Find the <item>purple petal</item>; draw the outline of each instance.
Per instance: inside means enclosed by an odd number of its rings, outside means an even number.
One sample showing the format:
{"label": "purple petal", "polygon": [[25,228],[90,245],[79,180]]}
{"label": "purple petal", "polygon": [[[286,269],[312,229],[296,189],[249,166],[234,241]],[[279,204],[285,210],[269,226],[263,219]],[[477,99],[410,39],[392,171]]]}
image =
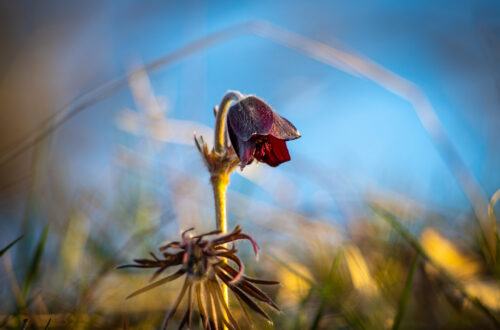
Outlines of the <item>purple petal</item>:
{"label": "purple petal", "polygon": [[231,290],[235,294],[237,298],[241,299],[247,306],[255,312],[262,316],[272,325],[272,320],[262,308],[243,292],[241,289],[234,285],[229,284],[230,278],[225,273],[221,271],[216,269],[216,272],[219,277]]}
{"label": "purple petal", "polygon": [[238,140],[247,141],[253,136],[257,134],[264,135],[268,134],[273,124],[274,111],[262,100],[254,96],[248,96],[231,106],[227,116],[228,126],[232,129]]}
{"label": "purple petal", "polygon": [[242,168],[247,165],[253,160],[253,156],[255,149],[255,142],[251,140],[249,141],[244,141],[238,138],[230,125],[228,125],[228,131],[231,143],[237,155],[240,160],[240,165]]}
{"label": "purple petal", "polygon": [[226,258],[231,260],[235,262],[236,263],[238,267],[238,271],[233,275],[233,279],[228,283],[230,284],[234,284],[238,282],[242,276],[244,271],[244,266],[241,260],[233,254],[229,255],[227,255]]}
{"label": "purple petal", "polygon": [[181,237],[184,241],[186,238],[187,233],[194,230],[195,229],[194,227],[190,227],[190,228],[186,230],[181,234]]}
{"label": "purple petal", "polygon": [[186,278],[179,294],[174,302],[171,307],[164,320],[163,324],[162,329],[167,329],[168,325],[169,322],[171,318],[175,313],[185,294],[187,289],[191,284],[188,277],[186,277]]}
{"label": "purple petal", "polygon": [[[243,280],[234,285],[242,289],[246,293],[256,299],[263,302],[267,303],[278,311],[280,311],[279,307],[276,304],[270,297],[258,288],[249,282],[243,276]],[[228,264],[226,264],[220,267],[232,276],[235,276],[238,272]],[[229,284],[232,284],[232,280]]]}
{"label": "purple petal", "polygon": [[274,113],[273,125],[269,132],[269,134],[279,139],[287,141],[296,139],[302,136],[298,131],[294,125],[285,118],[276,113]]}
{"label": "purple petal", "polygon": [[175,273],[155,282],[148,285],[134,292],[125,298],[129,299],[144,292],[148,291],[159,286],[163,284],[174,280],[178,278],[184,274],[185,272],[184,270],[180,269]]}

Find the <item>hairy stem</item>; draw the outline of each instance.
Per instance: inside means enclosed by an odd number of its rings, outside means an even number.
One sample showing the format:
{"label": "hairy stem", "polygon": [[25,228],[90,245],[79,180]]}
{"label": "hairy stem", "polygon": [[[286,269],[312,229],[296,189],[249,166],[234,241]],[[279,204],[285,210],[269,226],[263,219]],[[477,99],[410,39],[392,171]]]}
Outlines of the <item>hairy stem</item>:
{"label": "hairy stem", "polygon": [[[243,98],[242,94],[236,91],[229,91],[223,98],[219,106],[216,114],[216,118],[214,136],[214,144],[215,158],[218,159],[219,164],[211,170],[211,182],[214,194],[214,198],[216,219],[216,227],[224,233],[227,232],[226,194],[229,179],[230,171],[221,170],[225,167],[220,165],[226,161],[225,156],[227,153],[227,140],[226,125],[227,119],[226,119],[230,104]],[[224,301],[223,303],[229,307],[228,300],[228,287],[223,284],[223,295]]]}
{"label": "hairy stem", "polygon": [[228,91],[222,100],[218,108],[216,119],[214,137],[214,148],[216,152],[220,154],[224,152],[227,144],[226,141],[226,118],[229,107],[232,101],[238,101],[244,97],[240,92],[236,91]]}
{"label": "hairy stem", "polygon": [[[214,196],[216,219],[216,227],[224,233],[227,232],[227,223],[226,200],[226,195],[227,187],[229,183],[229,174],[220,174],[211,176],[211,183],[213,188]],[[229,303],[228,288],[224,283],[222,286],[224,302],[223,303],[229,307]],[[226,327],[223,328],[226,329]]]}
{"label": "hairy stem", "polygon": [[227,232],[227,224],[226,201],[226,192],[229,181],[229,176],[226,174],[221,174],[212,176],[211,181],[213,189],[214,195],[215,208],[216,220],[216,227],[223,232]]}

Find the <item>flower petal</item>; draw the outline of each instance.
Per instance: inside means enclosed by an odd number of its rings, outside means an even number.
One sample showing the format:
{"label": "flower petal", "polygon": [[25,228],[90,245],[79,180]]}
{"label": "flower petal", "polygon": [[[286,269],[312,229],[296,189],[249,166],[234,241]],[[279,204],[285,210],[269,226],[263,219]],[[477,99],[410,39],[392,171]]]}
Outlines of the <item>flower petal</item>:
{"label": "flower petal", "polygon": [[214,282],[213,280],[213,285],[216,289],[214,290],[217,295],[220,302],[224,310],[226,315],[228,316],[229,320],[234,327],[239,330],[240,328],[237,322],[234,318],[222,295],[222,289],[219,284],[217,280],[215,280]]}
{"label": "flower petal", "polygon": [[257,313],[263,317],[271,324],[273,324],[272,320],[266,312],[256,303],[245,294],[241,289],[236,286],[229,284],[230,280],[229,276],[228,276],[221,271],[216,269],[215,271],[219,277],[231,290],[235,295],[239,298],[250,308]]}
{"label": "flower petal", "polygon": [[198,310],[202,319],[202,323],[204,324],[204,329],[208,329],[210,328],[209,323],[209,317],[203,297],[202,292],[202,284],[199,282],[194,284],[196,285],[195,290],[198,306]]}
{"label": "flower petal", "polygon": [[290,160],[290,156],[285,141],[277,138],[269,134],[266,141],[257,144],[254,156],[258,161],[263,162],[273,167],[280,165],[282,163]]}
{"label": "flower petal", "polygon": [[129,299],[140,294],[150,290],[159,286],[163,284],[174,280],[178,278],[184,274],[185,272],[182,268],[175,273],[155,282],[152,283],[134,292],[126,297],[126,299]]}
{"label": "flower petal", "polygon": [[296,139],[302,136],[301,135],[293,124],[285,118],[276,113],[274,113],[273,125],[268,134],[277,138],[283,140],[287,141]]}
{"label": "flower petal", "polygon": [[273,125],[274,112],[269,105],[268,105],[262,100],[254,96],[248,96],[231,106],[227,116],[228,125],[239,140],[246,141],[250,140],[255,134],[267,135]]}
{"label": "flower petal", "polygon": [[[243,280],[235,284],[233,284],[234,279],[228,283],[238,287],[246,293],[256,299],[268,304],[278,311],[280,311],[280,309],[277,305],[268,295],[258,288],[249,282],[243,276]],[[227,264],[220,267],[231,276],[235,276],[239,273],[234,268]]]}
{"label": "flower petal", "polygon": [[250,141],[246,141],[239,139],[234,131],[230,125],[228,125],[228,131],[231,143],[237,155],[240,160],[240,165],[242,168],[247,165],[250,164],[253,159],[253,155],[255,150],[255,142],[251,140]]}
{"label": "flower petal", "polygon": [[169,321],[175,313],[184,296],[186,292],[187,288],[191,286],[191,284],[188,277],[186,277],[186,278],[180,292],[179,293],[176,299],[172,305],[163,322],[162,330],[163,329],[167,329]]}
{"label": "flower petal", "polygon": [[[212,283],[218,281],[215,279],[213,280],[208,280],[205,285],[206,285],[208,295],[211,296],[211,300],[213,305],[215,308],[218,319],[220,319],[222,324],[226,326],[228,329],[232,330],[236,330],[236,327],[228,320],[227,316],[228,315],[224,313],[222,306],[223,302],[224,302],[223,297],[222,295],[218,295],[217,288]],[[222,297],[222,301],[220,300]]]}

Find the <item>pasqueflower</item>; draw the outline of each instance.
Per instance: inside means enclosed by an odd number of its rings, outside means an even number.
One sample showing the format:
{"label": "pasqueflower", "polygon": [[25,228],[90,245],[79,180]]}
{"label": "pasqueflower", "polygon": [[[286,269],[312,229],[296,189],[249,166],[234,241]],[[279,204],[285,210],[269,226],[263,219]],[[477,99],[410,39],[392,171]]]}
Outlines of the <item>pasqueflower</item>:
{"label": "pasqueflower", "polygon": [[290,156],[285,142],[291,140],[301,137],[301,135],[292,123],[275,112],[270,106],[260,99],[255,96],[246,96],[233,104],[229,109],[227,116],[227,124],[229,136],[233,147],[240,161],[241,169],[255,160],[263,162],[273,167],[290,160]]}

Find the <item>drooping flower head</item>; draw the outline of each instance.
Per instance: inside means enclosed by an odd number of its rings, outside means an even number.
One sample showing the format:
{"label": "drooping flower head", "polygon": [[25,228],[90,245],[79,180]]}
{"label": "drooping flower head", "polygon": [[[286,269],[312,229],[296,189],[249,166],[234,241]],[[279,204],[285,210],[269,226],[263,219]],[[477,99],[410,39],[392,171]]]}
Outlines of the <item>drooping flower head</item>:
{"label": "drooping flower head", "polygon": [[[130,298],[147,291],[185,275],[184,283],[178,296],[165,318],[163,328],[166,329],[168,322],[172,318],[187,292],[187,309],[178,329],[186,326],[191,329],[191,322],[193,307],[196,302],[205,329],[220,329],[222,324],[231,329],[240,329],[224,299],[220,281],[227,285],[234,294],[241,306],[246,305],[270,322],[270,318],[267,314],[255,301],[259,301],[267,304],[276,310],[281,311],[271,298],[254,285],[276,285],[280,282],[255,279],[243,275],[243,263],[236,254],[235,241],[245,239],[251,242],[256,256],[258,256],[258,247],[255,241],[249,236],[243,233],[238,226],[232,232],[222,235],[220,230],[194,236],[187,234],[195,228],[189,229],[182,233],[182,240],[169,243],[159,248],[162,255],[160,258],[151,252],[152,259],[134,259],[135,264],[120,266],[119,268],[133,267],[138,268],[157,268],[156,272],[152,275],[150,282],[154,280],[170,267],[181,266],[177,271],[134,292],[126,298]],[[226,243],[233,243],[231,248],[226,247]],[[205,237],[213,235],[218,235],[211,239]],[[236,265],[236,268],[231,265],[229,261]]]}
{"label": "drooping flower head", "polygon": [[243,98],[231,106],[227,115],[227,124],[229,136],[233,147],[240,160],[240,166],[243,168],[255,159],[274,167],[291,159],[285,142],[291,140],[301,137],[301,135],[292,123],[278,114],[267,104],[262,100],[254,96],[248,96]]}

